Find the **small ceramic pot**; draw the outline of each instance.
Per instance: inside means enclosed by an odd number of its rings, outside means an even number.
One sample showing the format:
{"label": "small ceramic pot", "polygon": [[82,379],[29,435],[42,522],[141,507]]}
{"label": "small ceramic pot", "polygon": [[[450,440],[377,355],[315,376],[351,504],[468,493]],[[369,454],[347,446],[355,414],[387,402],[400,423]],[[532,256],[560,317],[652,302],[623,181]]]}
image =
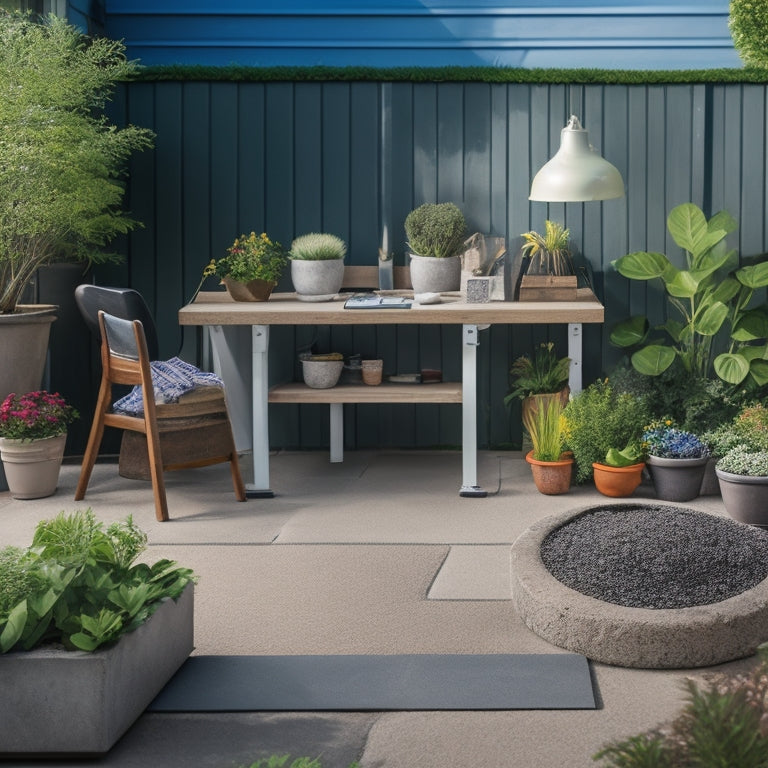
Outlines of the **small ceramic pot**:
{"label": "small ceramic pot", "polygon": [[461,281],[461,261],[459,256],[455,256],[443,258],[428,257],[410,254],[410,279],[415,294],[451,292],[460,290]]}
{"label": "small ceramic pot", "polygon": [[593,475],[596,489],[602,494],[611,497],[629,497],[642,482],[642,471],[645,465],[643,462],[623,467],[616,467],[599,463],[593,463]]}
{"label": "small ceramic pot", "polygon": [[365,384],[370,385],[378,385],[382,383],[383,365],[383,360],[364,360],[361,362],[362,372],[362,379]]}
{"label": "small ceramic pot", "polygon": [[571,482],[574,460],[572,456],[566,453],[562,455],[559,461],[546,462],[533,459],[533,451],[529,451],[525,458],[531,467],[533,479],[539,492],[546,495],[558,495],[568,492]]}
{"label": "small ceramic pot", "polygon": [[302,360],[302,366],[304,383],[310,388],[323,389],[334,387],[338,383],[344,364],[343,360]]}

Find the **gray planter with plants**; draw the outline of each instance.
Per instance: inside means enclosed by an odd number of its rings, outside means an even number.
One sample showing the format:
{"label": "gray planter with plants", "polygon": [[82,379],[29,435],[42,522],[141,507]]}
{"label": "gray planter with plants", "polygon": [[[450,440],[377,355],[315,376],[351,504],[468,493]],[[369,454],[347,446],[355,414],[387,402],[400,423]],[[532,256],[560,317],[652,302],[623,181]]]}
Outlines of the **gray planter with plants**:
{"label": "gray planter with plants", "polygon": [[170,560],[160,560],[152,565],[134,562],[146,546],[146,534],[136,527],[130,517],[105,529],[89,509],[38,523],[30,548],[7,547],[0,550],[0,685],[7,694],[0,702],[0,756],[84,754],[94,755],[106,752],[134,722],[193,650],[193,574]]}
{"label": "gray planter with plants", "polygon": [[[720,486],[724,505],[729,515],[740,522],[768,529],[768,451],[755,447],[756,443],[745,442],[739,445],[729,451],[716,465],[716,473]],[[766,410],[760,406],[746,409],[735,421],[735,425],[738,430],[740,419],[754,422],[765,416]]]}
{"label": "gray planter with plants", "polygon": [[193,621],[194,587],[190,583],[177,600],[166,599],[148,621],[113,645],[93,652],[69,651],[48,647],[27,652],[21,651],[0,656],[0,685],[4,691],[13,691],[13,695],[0,698],[0,757],[23,754],[49,757],[68,754],[98,755],[107,752],[137,719],[193,651]]}
{"label": "gray planter with plants", "polygon": [[410,276],[414,294],[451,292],[459,290],[461,283],[461,264],[460,255],[463,250],[466,234],[466,223],[463,213],[454,203],[425,203],[409,213],[405,221],[405,231],[411,253],[410,260]]}

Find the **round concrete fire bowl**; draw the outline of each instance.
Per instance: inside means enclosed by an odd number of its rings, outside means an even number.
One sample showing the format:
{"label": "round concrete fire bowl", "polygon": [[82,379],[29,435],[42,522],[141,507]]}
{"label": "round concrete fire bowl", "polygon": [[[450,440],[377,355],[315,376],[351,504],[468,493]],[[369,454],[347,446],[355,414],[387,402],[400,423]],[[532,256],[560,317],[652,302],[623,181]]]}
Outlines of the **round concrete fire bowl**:
{"label": "round concrete fire bowl", "polygon": [[512,603],[529,628],[547,641],[596,661],[624,667],[671,669],[714,665],[753,654],[768,634],[768,533],[731,520],[685,508],[662,505],[620,504],[592,507],[543,519],[523,533],[511,548]]}

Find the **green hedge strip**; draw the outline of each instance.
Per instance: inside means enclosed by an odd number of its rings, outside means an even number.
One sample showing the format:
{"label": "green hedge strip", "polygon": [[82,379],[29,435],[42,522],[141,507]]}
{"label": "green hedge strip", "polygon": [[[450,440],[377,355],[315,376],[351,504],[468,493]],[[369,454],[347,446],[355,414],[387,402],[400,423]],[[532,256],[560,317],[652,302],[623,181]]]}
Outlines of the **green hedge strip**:
{"label": "green hedge strip", "polygon": [[621,84],[626,85],[724,83],[768,83],[768,68],[747,67],[743,68],[699,70],[616,70],[594,69],[539,69],[476,67],[404,68],[338,67],[251,67],[236,65],[222,67],[206,66],[169,65],[165,66],[140,67],[135,78],[141,81],[218,81],[241,82],[381,81],[388,82],[457,82],[575,84]]}

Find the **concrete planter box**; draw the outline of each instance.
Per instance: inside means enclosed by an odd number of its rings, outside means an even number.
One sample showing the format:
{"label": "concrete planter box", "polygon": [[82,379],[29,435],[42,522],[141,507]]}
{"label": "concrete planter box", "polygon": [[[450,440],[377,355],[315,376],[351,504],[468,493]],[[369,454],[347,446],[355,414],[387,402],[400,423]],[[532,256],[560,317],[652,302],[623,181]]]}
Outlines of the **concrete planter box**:
{"label": "concrete planter box", "polygon": [[0,699],[0,757],[5,758],[17,755],[49,757],[56,755],[97,755],[106,753],[135,721],[187,658],[193,649],[193,585],[189,584],[177,601],[167,600],[143,626],[124,636],[112,647],[92,653],[44,649],[0,655],[0,689],[5,693]]}

